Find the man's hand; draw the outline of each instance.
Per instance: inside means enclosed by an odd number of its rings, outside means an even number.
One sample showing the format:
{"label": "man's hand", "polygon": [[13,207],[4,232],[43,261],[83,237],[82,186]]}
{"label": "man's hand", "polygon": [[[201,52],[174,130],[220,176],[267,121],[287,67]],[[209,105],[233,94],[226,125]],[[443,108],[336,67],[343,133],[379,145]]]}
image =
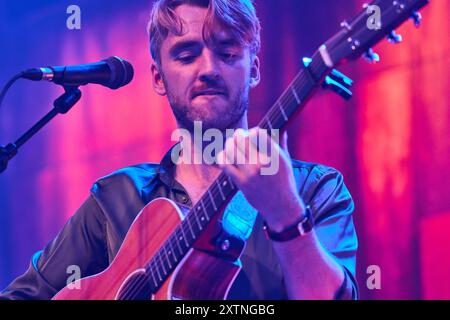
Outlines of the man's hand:
{"label": "man's hand", "polygon": [[[243,193],[247,200],[263,217],[271,230],[278,232],[296,223],[303,215],[305,206],[297,191],[291,160],[287,148],[287,132],[283,134],[281,146],[269,136],[259,134],[261,129],[253,128],[249,131],[241,129],[236,130],[233,137],[227,139],[224,150],[217,155],[219,166],[228,174]],[[270,162],[278,161],[277,171],[272,174],[263,174],[265,168],[274,164]],[[243,164],[236,160],[240,158],[245,160]],[[261,148],[262,143],[266,143],[267,148]]]}

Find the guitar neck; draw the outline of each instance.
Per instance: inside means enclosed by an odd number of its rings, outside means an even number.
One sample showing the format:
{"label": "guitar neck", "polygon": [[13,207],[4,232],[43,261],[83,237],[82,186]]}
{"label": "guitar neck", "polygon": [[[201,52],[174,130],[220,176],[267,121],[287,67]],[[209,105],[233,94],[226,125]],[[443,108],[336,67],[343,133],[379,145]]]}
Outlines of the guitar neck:
{"label": "guitar neck", "polygon": [[326,66],[318,52],[316,52],[308,66],[303,68],[296,76],[259,123],[258,127],[269,131],[276,129],[283,131],[289,122],[295,118],[296,114],[302,111],[307,101],[322,80],[331,70],[331,69]]}

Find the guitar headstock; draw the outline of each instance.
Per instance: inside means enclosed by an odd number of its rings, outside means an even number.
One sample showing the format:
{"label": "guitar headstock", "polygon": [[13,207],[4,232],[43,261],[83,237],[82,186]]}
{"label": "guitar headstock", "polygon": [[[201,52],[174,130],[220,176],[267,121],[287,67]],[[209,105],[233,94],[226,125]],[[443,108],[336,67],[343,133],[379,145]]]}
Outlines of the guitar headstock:
{"label": "guitar headstock", "polygon": [[421,16],[418,11],[430,1],[428,0],[376,0],[371,3],[363,6],[363,10],[357,16],[350,20],[341,23],[341,30],[321,47],[322,53],[322,57],[328,66],[333,66],[347,60],[353,60],[357,59],[363,55],[370,61],[375,62],[379,60],[378,55],[372,51],[371,47],[387,36],[390,42],[397,43],[402,41],[401,36],[395,33],[395,29],[407,20],[412,19],[414,24],[418,27],[421,22]]}

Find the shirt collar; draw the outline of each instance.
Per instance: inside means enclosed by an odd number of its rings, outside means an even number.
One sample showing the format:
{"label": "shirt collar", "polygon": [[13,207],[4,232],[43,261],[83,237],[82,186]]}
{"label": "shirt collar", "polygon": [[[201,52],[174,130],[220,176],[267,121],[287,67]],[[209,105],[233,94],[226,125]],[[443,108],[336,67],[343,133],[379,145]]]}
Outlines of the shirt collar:
{"label": "shirt collar", "polygon": [[[175,179],[175,163],[172,158],[172,154],[174,149],[179,143],[179,142],[170,147],[170,148],[165,154],[161,160],[159,165],[156,170],[156,174],[154,178],[158,179],[164,184],[171,189],[185,193],[187,195],[185,188]],[[153,182],[153,178],[147,185],[148,186]],[[180,155],[176,155],[177,157]]]}

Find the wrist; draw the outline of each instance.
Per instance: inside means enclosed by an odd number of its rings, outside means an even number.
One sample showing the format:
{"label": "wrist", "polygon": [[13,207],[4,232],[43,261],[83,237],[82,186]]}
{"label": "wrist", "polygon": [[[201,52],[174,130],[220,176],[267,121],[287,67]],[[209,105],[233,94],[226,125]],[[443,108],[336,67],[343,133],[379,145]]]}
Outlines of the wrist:
{"label": "wrist", "polygon": [[[274,217],[270,219],[265,219],[265,223],[269,229],[275,232],[281,232],[286,229],[298,224],[299,221],[305,217],[305,213],[306,209],[305,206],[300,204],[300,205],[295,207],[288,210],[280,210],[275,214],[269,215],[264,215],[267,217]],[[281,215],[280,212],[281,211]]]}
{"label": "wrist", "polygon": [[311,210],[310,206],[306,206],[303,216],[293,224],[282,229],[280,231],[271,229],[268,224],[264,221],[264,230],[267,238],[277,242],[285,242],[291,240],[295,238],[304,236],[312,231],[314,224],[313,216]]}

